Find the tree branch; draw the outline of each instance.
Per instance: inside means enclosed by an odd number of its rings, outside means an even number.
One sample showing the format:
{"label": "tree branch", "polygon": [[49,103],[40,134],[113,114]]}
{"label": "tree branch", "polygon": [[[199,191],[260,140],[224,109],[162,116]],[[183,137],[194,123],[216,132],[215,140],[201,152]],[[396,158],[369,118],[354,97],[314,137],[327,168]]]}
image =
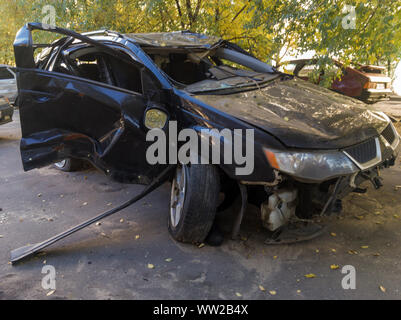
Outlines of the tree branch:
{"label": "tree branch", "polygon": [[183,18],[181,8],[179,1],[180,0],[175,0],[178,13],[180,18],[180,23],[183,30],[185,27],[183,20]]}

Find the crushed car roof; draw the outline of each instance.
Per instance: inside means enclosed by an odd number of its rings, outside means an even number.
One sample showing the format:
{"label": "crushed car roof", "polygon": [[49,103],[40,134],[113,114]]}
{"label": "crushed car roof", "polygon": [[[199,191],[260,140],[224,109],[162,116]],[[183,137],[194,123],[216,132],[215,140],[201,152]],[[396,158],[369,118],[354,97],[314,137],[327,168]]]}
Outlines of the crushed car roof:
{"label": "crushed car roof", "polygon": [[218,37],[205,35],[205,34],[194,33],[189,31],[177,31],[175,32],[147,33],[133,33],[125,34],[126,37],[131,39],[140,45],[144,46],[165,47],[189,47],[204,48],[209,49],[213,47],[217,44],[223,40]]}

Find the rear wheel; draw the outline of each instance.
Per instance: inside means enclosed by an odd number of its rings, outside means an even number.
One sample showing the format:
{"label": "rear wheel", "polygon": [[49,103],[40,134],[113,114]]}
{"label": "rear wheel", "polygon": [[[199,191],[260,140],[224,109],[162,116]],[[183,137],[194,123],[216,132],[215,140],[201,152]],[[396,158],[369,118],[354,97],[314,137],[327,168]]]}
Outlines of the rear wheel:
{"label": "rear wheel", "polygon": [[84,166],[84,162],[82,160],[70,158],[68,158],[56,163],[54,163],[54,165],[55,167],[60,170],[66,172],[70,172],[77,171],[81,170]]}
{"label": "rear wheel", "polygon": [[220,188],[219,173],[216,167],[212,165],[178,165],[172,184],[171,189],[170,211],[168,221],[168,226],[170,234],[178,241],[190,243],[202,243],[207,236],[213,224],[218,203],[219,194]]}

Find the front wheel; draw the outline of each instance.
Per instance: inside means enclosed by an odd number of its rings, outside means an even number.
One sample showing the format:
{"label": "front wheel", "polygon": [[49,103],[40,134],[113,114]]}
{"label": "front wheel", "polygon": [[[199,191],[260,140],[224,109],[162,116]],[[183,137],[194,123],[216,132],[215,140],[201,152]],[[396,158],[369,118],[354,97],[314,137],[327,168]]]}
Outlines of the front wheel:
{"label": "front wheel", "polygon": [[171,235],[178,241],[189,243],[202,243],[207,236],[213,224],[217,207],[220,188],[220,184],[219,173],[216,167],[212,165],[181,165],[179,164],[172,182],[171,191],[170,209],[168,221],[168,228]]}

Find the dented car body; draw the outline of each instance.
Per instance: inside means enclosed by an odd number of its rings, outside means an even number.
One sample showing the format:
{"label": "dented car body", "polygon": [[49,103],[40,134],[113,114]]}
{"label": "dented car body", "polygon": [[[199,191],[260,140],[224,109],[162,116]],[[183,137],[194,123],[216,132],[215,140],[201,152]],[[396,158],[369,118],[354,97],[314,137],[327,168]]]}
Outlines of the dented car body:
{"label": "dented car body", "polygon": [[[235,173],[235,165],[222,162],[214,165],[177,165],[177,172],[173,178],[169,220],[169,230],[177,240],[189,242],[202,242],[210,231],[218,204],[218,193],[226,195],[219,208],[225,208],[241,193],[243,204],[234,228],[236,234],[248,201],[260,207],[263,224],[272,231],[278,230],[294,217],[307,219],[317,214],[328,214],[341,210],[340,200],[351,192],[364,192],[359,186],[368,180],[377,188],[381,186],[379,170],[393,165],[399,149],[399,136],[386,115],[372,111],[363,103],[280,72],[262,62],[235,45],[218,38],[187,32],[123,35],[110,31],[101,31],[84,34],[31,22],[23,27],[17,35],[14,46],[17,67],[18,95],[22,130],[21,153],[24,169],[29,170],[70,158],[86,160],[112,178],[125,182],[148,184],[165,168],[165,164],[150,165],[146,158],[146,150],[152,142],[146,141],[146,116],[150,110],[157,110],[166,115],[166,119],[177,121],[178,129],[191,128],[200,134],[202,128],[213,129],[254,129],[254,169],[251,174],[242,176]],[[49,45],[33,44],[32,33],[34,29],[61,34],[62,38]],[[169,136],[169,126],[160,127]],[[40,54],[34,57],[37,48],[44,48]],[[223,139],[219,139],[222,146],[227,142]]]}

